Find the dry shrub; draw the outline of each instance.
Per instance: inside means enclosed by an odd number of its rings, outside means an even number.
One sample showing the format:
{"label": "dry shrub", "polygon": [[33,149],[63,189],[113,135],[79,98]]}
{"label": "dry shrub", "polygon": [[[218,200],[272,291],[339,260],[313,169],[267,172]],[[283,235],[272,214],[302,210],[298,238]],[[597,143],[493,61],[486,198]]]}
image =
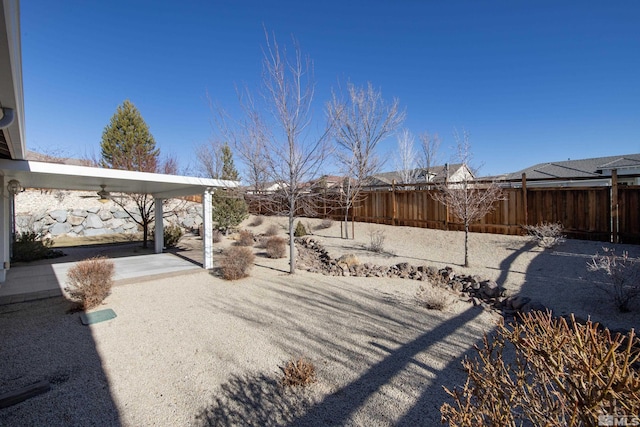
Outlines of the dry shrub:
{"label": "dry shrub", "polygon": [[331,227],[332,226],[334,222],[333,220],[329,218],[326,218],[322,220],[316,227],[317,230],[323,229],[327,229]]}
{"label": "dry shrub", "polygon": [[217,243],[221,242],[223,237],[223,233],[219,230],[213,230],[212,235],[212,241],[213,243]]}
{"label": "dry shrub", "polygon": [[416,293],[416,299],[420,305],[428,309],[442,311],[454,302],[454,298],[446,290],[432,286],[421,285]]}
{"label": "dry shrub", "polygon": [[94,257],[79,262],[68,270],[67,277],[69,285],[65,289],[68,293],[71,299],[76,302],[85,310],[98,306],[110,293],[113,282],[114,267],[114,263],[106,257]]}
{"label": "dry shrub", "polygon": [[279,227],[275,224],[271,224],[267,229],[265,232],[265,235],[268,236],[268,237],[277,235],[279,232]]}
{"label": "dry shrub", "polygon": [[616,256],[614,249],[604,247],[602,255],[598,254],[592,257],[592,261],[587,266],[588,270],[601,275],[602,282],[598,283],[598,287],[612,296],[617,307],[620,312],[629,312],[631,309],[630,303],[640,295],[640,261],[629,257],[627,251],[623,252],[622,256]]}
{"label": "dry shrub", "polygon": [[221,267],[223,278],[227,280],[236,280],[248,276],[248,273],[252,266],[255,259],[255,256],[250,248],[244,247],[231,247],[224,252],[221,261]]}
{"label": "dry shrub", "polygon": [[369,230],[368,234],[370,238],[370,244],[366,249],[373,252],[380,253],[384,251],[384,244],[386,237],[384,231],[380,230]]}
{"label": "dry shrub", "polygon": [[303,358],[299,358],[298,360],[290,360],[283,369],[283,377],[282,382],[284,386],[306,386],[317,381],[315,367],[313,363]]}
{"label": "dry shrub", "polygon": [[[640,372],[632,366],[640,359],[639,343],[632,330],[628,335],[612,334],[606,329],[602,330],[597,323],[578,324],[572,316],[569,322],[562,318],[552,318],[551,314],[537,311],[522,315],[521,322],[506,327],[502,322],[498,326],[496,336],[490,339],[485,335],[483,348],[476,347],[478,358],[464,360],[463,365],[469,375],[463,389],[445,390],[454,400],[453,405],[446,403],[441,406],[442,420],[452,426],[472,426],[489,425],[510,426],[523,425],[568,426],[596,426],[600,416],[608,414],[638,415],[640,408]],[[515,355],[509,357],[511,348],[515,348]],[[507,356],[512,362],[504,362]]]}
{"label": "dry shrub", "polygon": [[283,258],[286,253],[286,239],[278,236],[273,236],[266,239],[265,247],[267,255],[271,258]]}
{"label": "dry shrub", "polygon": [[257,216],[253,218],[253,219],[249,225],[249,226],[256,227],[262,225],[264,221],[264,217],[262,216]]}
{"label": "dry shrub", "polygon": [[531,238],[541,247],[546,248],[550,248],[562,243],[566,240],[563,234],[563,226],[560,222],[552,223],[543,222],[535,225],[527,225],[523,226],[524,229]]}
{"label": "dry shrub", "polygon": [[346,254],[341,256],[337,259],[337,263],[340,264],[345,264],[350,268],[353,266],[360,265],[360,261],[359,260],[355,254]]}
{"label": "dry shrub", "polygon": [[240,246],[253,246],[254,242],[254,237],[252,232],[248,230],[241,230],[238,235],[237,244]]}

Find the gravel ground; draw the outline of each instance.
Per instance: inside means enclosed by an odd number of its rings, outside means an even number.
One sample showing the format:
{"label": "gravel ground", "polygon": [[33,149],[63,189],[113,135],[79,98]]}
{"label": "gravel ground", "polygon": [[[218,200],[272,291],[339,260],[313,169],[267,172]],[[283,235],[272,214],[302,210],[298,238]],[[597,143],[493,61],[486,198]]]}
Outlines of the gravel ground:
{"label": "gravel ground", "polygon": [[[82,327],[78,313],[66,314],[70,303],[60,298],[0,307],[0,394],[45,379],[51,383],[52,391],[0,411],[0,425],[122,425],[126,426],[173,425],[358,425],[439,425],[439,407],[448,398],[442,389],[462,384],[465,377],[459,362],[494,324],[498,316],[459,300],[442,312],[427,310],[416,303],[414,296],[420,283],[407,280],[323,276],[302,272],[290,277],[286,260],[269,260],[256,248],[257,258],[250,277],[232,283],[203,272],[115,287],[101,308],[111,308],[118,314],[114,320]],[[540,251],[522,237],[475,234],[471,235],[471,268],[462,268],[462,233],[356,224],[356,240],[340,240],[339,222],[329,229],[314,231],[333,256],[354,252],[362,261],[388,265],[406,261],[416,265],[451,265],[458,272],[496,279],[511,292],[533,296],[558,312],[569,311],[591,316],[614,328],[638,325],[638,310],[620,316],[602,295],[592,292],[593,284],[586,275],[586,258],[600,248],[600,243],[570,241],[552,251]],[[305,389],[284,389],[280,384],[282,366],[292,358],[305,357],[316,365],[318,382]],[[384,254],[373,254],[363,249],[369,242],[368,231],[379,227],[386,235]],[[284,225],[284,219],[268,219],[258,227],[244,226],[257,232],[264,231],[273,220]],[[638,257],[638,247],[622,247],[629,250]],[[185,241],[197,250],[197,240]]]}

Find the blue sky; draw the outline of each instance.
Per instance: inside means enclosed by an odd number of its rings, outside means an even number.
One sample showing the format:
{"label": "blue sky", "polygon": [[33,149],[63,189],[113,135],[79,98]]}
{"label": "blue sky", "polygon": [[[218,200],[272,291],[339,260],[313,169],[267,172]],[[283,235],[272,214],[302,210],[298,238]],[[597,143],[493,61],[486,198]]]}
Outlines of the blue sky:
{"label": "blue sky", "polygon": [[[338,82],[371,83],[389,100],[396,96],[408,115],[404,126],[416,135],[427,130],[442,137],[441,161],[451,160],[454,128],[468,130],[476,163],[484,175],[518,171],[534,163],[640,152],[640,1],[421,1],[417,0],[317,1],[149,1],[25,0],[21,2],[23,71],[28,149],[79,157],[99,153],[100,135],[119,104],[128,98],[138,107],[163,153],[177,156],[182,166],[194,165],[193,150],[212,136],[211,117],[205,94],[207,90],[213,99],[233,113],[237,112],[236,84],[257,87],[261,77],[262,48],[265,42],[263,25],[284,44],[294,35],[304,52],[313,60],[316,80],[315,119],[321,124],[323,105]],[[392,153],[397,140],[390,138],[380,146],[380,155]]]}

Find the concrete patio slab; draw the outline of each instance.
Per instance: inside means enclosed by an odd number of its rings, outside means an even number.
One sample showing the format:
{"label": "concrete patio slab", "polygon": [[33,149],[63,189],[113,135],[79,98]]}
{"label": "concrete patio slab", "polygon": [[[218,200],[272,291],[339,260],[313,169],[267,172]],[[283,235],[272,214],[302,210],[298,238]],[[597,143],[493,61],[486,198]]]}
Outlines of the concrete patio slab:
{"label": "concrete patio slab", "polygon": [[[34,265],[22,265],[9,269],[7,276],[7,281],[0,286],[0,305],[15,303],[64,295],[63,290],[66,285],[67,272],[77,262],[65,262]],[[115,265],[114,285],[129,283],[136,280],[143,280],[194,271],[201,270],[199,266],[188,260],[170,253],[163,253],[116,258],[111,258]]]}

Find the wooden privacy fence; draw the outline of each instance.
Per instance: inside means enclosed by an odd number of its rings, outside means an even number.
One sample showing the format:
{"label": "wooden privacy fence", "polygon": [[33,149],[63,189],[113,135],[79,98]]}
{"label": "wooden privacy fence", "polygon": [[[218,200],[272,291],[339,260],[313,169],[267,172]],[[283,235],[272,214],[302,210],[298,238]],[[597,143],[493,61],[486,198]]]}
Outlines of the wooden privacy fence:
{"label": "wooden privacy fence", "polygon": [[[523,234],[522,225],[533,225],[543,222],[561,222],[568,237],[578,239],[640,244],[640,186],[611,186],[589,187],[546,187],[528,188],[524,179],[522,188],[503,188],[505,199],[495,202],[495,209],[478,222],[471,224],[470,231],[514,235]],[[402,188],[396,187],[363,191],[361,199],[349,214],[350,219],[361,222],[451,230],[464,230],[464,225],[448,211],[447,207],[433,199],[432,194],[437,189],[408,189],[406,185]],[[328,192],[324,195],[317,194],[304,201],[305,207],[295,214],[309,217],[312,210],[315,216],[339,220],[344,219],[344,210],[341,206],[336,193]],[[267,210],[264,201],[261,206],[252,196],[247,196],[252,214],[271,214],[277,211],[272,204]]]}

